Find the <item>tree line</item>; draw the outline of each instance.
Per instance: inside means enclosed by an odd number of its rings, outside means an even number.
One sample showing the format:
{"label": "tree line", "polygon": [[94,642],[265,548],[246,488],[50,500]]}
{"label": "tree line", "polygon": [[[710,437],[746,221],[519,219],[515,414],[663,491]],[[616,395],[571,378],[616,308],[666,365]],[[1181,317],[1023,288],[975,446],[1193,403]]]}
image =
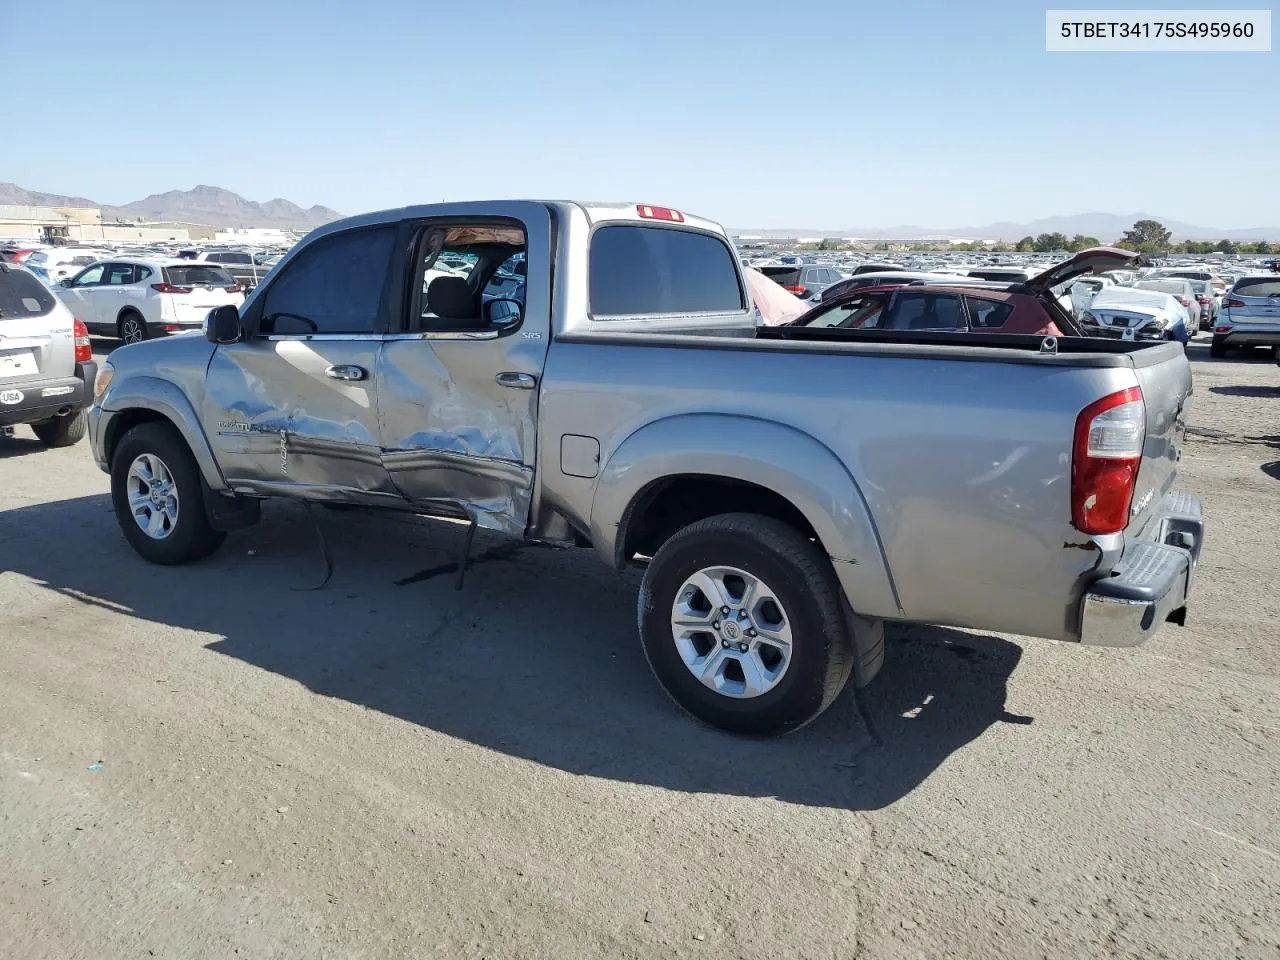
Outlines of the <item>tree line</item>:
{"label": "tree line", "polygon": [[[1257,254],[1280,253],[1280,242],[1219,240],[1215,241],[1186,240],[1173,243],[1170,231],[1157,221],[1145,219],[1138,221],[1112,244],[1118,247],[1148,254],[1178,253],[1187,254]],[[1069,237],[1059,231],[1024,237],[1015,243],[999,242],[973,242],[934,244],[919,243],[909,245],[908,249],[921,252],[943,250],[974,252],[1073,253],[1102,244],[1098,238],[1079,234]],[[852,245],[832,237],[819,242],[800,245],[800,249],[831,251],[853,249]],[[884,242],[873,245],[873,250],[888,251],[893,245]]]}

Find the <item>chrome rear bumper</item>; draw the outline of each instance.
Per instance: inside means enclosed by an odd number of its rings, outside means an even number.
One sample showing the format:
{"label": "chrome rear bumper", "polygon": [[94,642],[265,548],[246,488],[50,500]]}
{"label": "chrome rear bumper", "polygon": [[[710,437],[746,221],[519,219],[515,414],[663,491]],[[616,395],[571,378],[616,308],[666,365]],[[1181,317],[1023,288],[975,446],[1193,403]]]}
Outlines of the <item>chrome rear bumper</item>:
{"label": "chrome rear bumper", "polygon": [[1144,537],[1129,543],[1112,573],[1092,583],[1086,588],[1081,606],[1080,642],[1092,645],[1123,647],[1140,645],[1166,620],[1184,624],[1187,602],[1194,588],[1195,573],[1203,538],[1203,514],[1199,499],[1191,494],[1171,492],[1162,499],[1159,509],[1144,531]]}

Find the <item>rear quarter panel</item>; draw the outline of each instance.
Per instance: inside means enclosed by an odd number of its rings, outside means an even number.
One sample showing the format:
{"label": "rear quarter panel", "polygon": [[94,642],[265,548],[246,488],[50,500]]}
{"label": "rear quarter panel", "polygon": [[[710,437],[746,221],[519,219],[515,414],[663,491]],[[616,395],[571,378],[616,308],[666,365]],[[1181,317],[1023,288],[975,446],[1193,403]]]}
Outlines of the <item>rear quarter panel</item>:
{"label": "rear quarter panel", "polygon": [[[1075,417],[1090,401],[1136,382],[1131,366],[1078,367],[1037,362],[959,361],[918,346],[910,357],[873,347],[818,352],[772,342],[692,338],[688,346],[572,340],[553,343],[544,380],[540,440],[543,495],[585,528],[606,529],[620,517],[593,516],[602,477],[627,482],[608,467],[632,433],[658,421],[702,414],[788,427],[836,454],[855,482],[896,586],[901,618],[1057,638],[1070,638],[1083,579],[1104,560],[1102,549],[1070,527],[1070,462]],[[565,475],[557,455],[565,433],[599,439],[602,471],[594,480]],[[760,429],[760,449],[744,452],[779,464],[800,483],[814,465],[787,459],[768,446],[768,431]],[[824,508],[835,514],[860,508],[848,493],[831,491]],[[881,562],[874,555],[849,556],[843,544],[823,543],[829,555],[867,565]],[[717,475],[716,456],[706,457],[705,473]],[[708,432],[708,450],[716,449],[716,434]]]}

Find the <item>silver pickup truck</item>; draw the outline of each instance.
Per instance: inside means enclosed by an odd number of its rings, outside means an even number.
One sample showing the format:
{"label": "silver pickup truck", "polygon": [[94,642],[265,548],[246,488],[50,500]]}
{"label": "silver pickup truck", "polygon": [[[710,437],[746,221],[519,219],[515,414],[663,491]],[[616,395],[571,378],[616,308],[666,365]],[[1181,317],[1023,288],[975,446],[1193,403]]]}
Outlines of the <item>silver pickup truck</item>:
{"label": "silver pickup truck", "polygon": [[[1105,645],[1137,645],[1167,620],[1183,620],[1204,529],[1198,500],[1173,488],[1192,376],[1180,344],[964,333],[761,327],[732,245],[719,225],[666,207],[529,201],[430,205],[369,214],[323,226],[294,248],[243,305],[210,312],[204,334],[121,347],[102,368],[89,417],[93,456],[108,473],[120,528],[142,558],[167,565],[197,560],[217,549],[228,530],[257,520],[261,498],[280,496],[457,518],[510,536],[591,547],[609,564],[645,566],[638,615],[642,646],[660,683],[679,705],[708,723],[741,733],[770,734],[797,729],[827,708],[851,677],[864,687],[881,667],[885,621],[920,621]],[[1106,253],[1080,255],[1026,286],[1056,310],[1052,289],[1095,267],[1115,266]],[[523,262],[517,296],[497,281]]]}

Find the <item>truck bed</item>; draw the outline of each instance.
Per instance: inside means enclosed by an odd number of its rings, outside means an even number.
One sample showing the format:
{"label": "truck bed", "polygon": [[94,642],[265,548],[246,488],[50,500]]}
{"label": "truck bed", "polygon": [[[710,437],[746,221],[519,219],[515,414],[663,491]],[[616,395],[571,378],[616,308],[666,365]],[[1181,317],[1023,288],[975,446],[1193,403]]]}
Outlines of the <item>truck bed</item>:
{"label": "truck bed", "polygon": [[[729,469],[729,458],[755,456],[761,443],[743,423],[756,424],[760,439],[778,429],[811,439],[838,458],[864,504],[882,557],[837,556],[839,570],[854,580],[881,560],[891,573],[886,590],[870,582],[860,599],[868,615],[999,630],[1060,639],[1077,639],[1079,599],[1093,574],[1119,559],[1128,537],[1138,535],[1172,483],[1190,374],[1181,344],[1058,338],[1051,353],[1042,337],[985,335],[766,328],[728,336],[597,332],[557,337],[543,380],[539,447],[555,458],[565,436],[598,437],[605,471],[621,445],[648,425],[689,418],[687,444],[704,446],[708,474]],[[1078,414],[1098,398],[1138,385],[1147,399],[1147,433],[1132,519],[1124,534],[1092,539],[1073,530],[1070,499],[1072,446]],[[544,490],[557,507],[583,521],[613,507],[595,494],[596,484],[543,467]]]}

